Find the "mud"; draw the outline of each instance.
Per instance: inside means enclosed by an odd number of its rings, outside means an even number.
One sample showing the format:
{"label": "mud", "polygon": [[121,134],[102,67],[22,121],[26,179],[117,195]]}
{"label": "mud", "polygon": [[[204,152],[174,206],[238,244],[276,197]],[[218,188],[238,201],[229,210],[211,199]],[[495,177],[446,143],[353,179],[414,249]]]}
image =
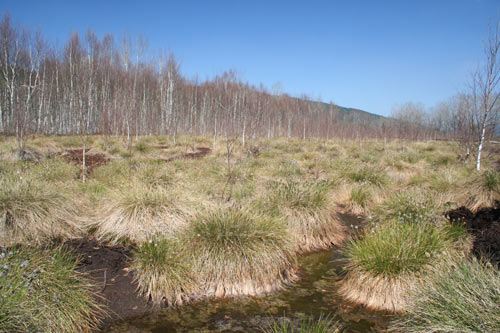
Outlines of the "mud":
{"label": "mud", "polygon": [[[110,161],[110,158],[104,154],[98,153],[94,153],[88,154],[89,149],[85,149],[86,155],[86,170],[88,174],[94,169],[99,166],[104,165]],[[74,149],[70,150],[67,150],[60,155],[68,162],[76,164],[77,166],[81,166],[83,161],[83,149]]]}
{"label": "mud", "polygon": [[455,222],[463,223],[471,234],[475,237],[473,245],[473,251],[475,255],[489,259],[495,265],[500,268],[500,202],[497,201],[494,207],[481,208],[475,214],[464,206],[447,212],[445,215],[450,221]]}
{"label": "mud", "polygon": [[113,246],[100,243],[93,239],[82,238],[68,241],[64,245],[74,251],[80,260],[78,270],[89,274],[91,279],[95,282],[97,290],[104,298],[102,302],[106,305],[109,310],[109,315],[103,320],[102,327],[104,327],[115,321],[146,314],[152,311],[152,306],[147,303],[146,300],[137,293],[137,286],[133,280],[133,274],[129,268],[132,247]]}
{"label": "mud", "polygon": [[163,159],[166,162],[168,162],[179,159],[199,159],[207,155],[211,152],[211,149],[207,147],[197,147],[195,152],[171,155]]}

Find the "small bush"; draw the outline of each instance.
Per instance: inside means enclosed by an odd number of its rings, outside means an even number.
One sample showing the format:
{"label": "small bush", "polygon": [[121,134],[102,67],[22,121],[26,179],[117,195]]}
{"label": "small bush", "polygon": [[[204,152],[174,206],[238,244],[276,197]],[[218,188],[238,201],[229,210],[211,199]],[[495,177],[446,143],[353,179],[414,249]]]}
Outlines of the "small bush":
{"label": "small bush", "polygon": [[186,247],[181,245],[176,239],[168,239],[161,237],[154,237],[149,241],[142,244],[137,251],[134,252],[134,258],[131,267],[136,271],[135,278],[138,284],[140,292],[157,305],[180,305],[187,299],[187,295],[192,292],[194,285],[194,272],[192,266],[192,262],[187,255]]}
{"label": "small bush", "polygon": [[399,332],[500,332],[500,279],[498,271],[490,265],[473,260],[471,261],[463,260],[456,263],[450,264],[445,272],[437,272],[434,283],[427,283],[420,285],[412,296],[405,316],[397,319],[391,323],[390,331]]}
{"label": "small bush", "polygon": [[97,302],[98,297],[88,277],[76,270],[77,262],[70,253],[60,249],[42,251],[30,248],[16,247],[12,248],[0,248],[0,332],[82,332],[97,329],[100,320],[105,314],[104,309]]}

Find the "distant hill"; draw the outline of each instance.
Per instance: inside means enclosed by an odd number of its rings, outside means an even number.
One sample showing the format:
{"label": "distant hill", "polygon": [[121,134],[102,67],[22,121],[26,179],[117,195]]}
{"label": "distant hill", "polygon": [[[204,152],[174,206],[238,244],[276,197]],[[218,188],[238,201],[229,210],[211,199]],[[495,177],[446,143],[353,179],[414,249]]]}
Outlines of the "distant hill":
{"label": "distant hill", "polygon": [[[338,117],[339,121],[354,123],[373,124],[378,122],[384,119],[388,119],[386,117],[368,112],[363,110],[336,105],[336,109],[338,113]],[[318,108],[322,108],[327,110],[330,108],[330,104],[322,102],[312,101],[308,101],[314,104],[314,106]]]}

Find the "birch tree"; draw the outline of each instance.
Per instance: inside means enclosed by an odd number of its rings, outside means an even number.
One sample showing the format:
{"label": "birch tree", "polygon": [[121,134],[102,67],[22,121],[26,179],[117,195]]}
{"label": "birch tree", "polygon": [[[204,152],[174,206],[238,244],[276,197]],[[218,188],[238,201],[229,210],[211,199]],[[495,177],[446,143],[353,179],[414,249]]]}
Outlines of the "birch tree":
{"label": "birch tree", "polygon": [[498,100],[499,94],[498,89],[498,85],[500,78],[500,69],[498,55],[500,48],[500,22],[497,22],[496,26],[490,26],[488,39],[485,43],[484,48],[485,63],[473,74],[472,93],[474,101],[474,109],[476,124],[478,130],[476,170],[480,172],[481,164],[481,156],[484,145],[485,139],[489,131],[493,130],[496,125],[494,120],[497,120],[498,106]]}

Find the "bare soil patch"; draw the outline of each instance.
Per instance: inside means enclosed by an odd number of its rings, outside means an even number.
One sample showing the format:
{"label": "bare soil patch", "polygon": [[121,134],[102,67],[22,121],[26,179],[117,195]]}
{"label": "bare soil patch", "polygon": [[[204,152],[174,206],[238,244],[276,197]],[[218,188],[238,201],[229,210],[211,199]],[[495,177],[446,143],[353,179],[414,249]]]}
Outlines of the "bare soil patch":
{"label": "bare soil patch", "polygon": [[195,152],[171,155],[163,159],[165,162],[169,162],[178,159],[199,159],[207,155],[211,152],[211,149],[207,147],[197,147]]}
{"label": "bare soil patch", "polygon": [[455,222],[463,223],[471,234],[475,236],[473,247],[473,252],[478,256],[483,256],[487,258],[494,264],[500,267],[500,202],[497,201],[495,206],[483,208],[474,213],[465,207],[461,207],[447,212],[445,215],[450,221]]}
{"label": "bare soil patch", "polygon": [[[85,155],[87,173],[89,173],[94,169],[99,166],[104,165],[110,161],[110,158],[104,154],[100,153],[92,153],[88,154],[89,149],[86,149],[86,157]],[[65,160],[71,163],[75,163],[76,165],[81,166],[83,161],[83,149],[70,149],[72,150],[67,150],[63,153],[61,155]]]}
{"label": "bare soil patch", "polygon": [[82,238],[68,241],[64,244],[75,252],[81,261],[77,270],[87,273],[94,280],[99,291],[104,297],[103,303],[107,306],[110,311],[109,315],[104,321],[102,325],[104,327],[117,320],[121,320],[141,315],[151,311],[153,307],[146,300],[137,293],[137,286],[133,280],[133,273],[129,269],[129,263],[132,247],[114,246],[101,243],[94,239]]}

